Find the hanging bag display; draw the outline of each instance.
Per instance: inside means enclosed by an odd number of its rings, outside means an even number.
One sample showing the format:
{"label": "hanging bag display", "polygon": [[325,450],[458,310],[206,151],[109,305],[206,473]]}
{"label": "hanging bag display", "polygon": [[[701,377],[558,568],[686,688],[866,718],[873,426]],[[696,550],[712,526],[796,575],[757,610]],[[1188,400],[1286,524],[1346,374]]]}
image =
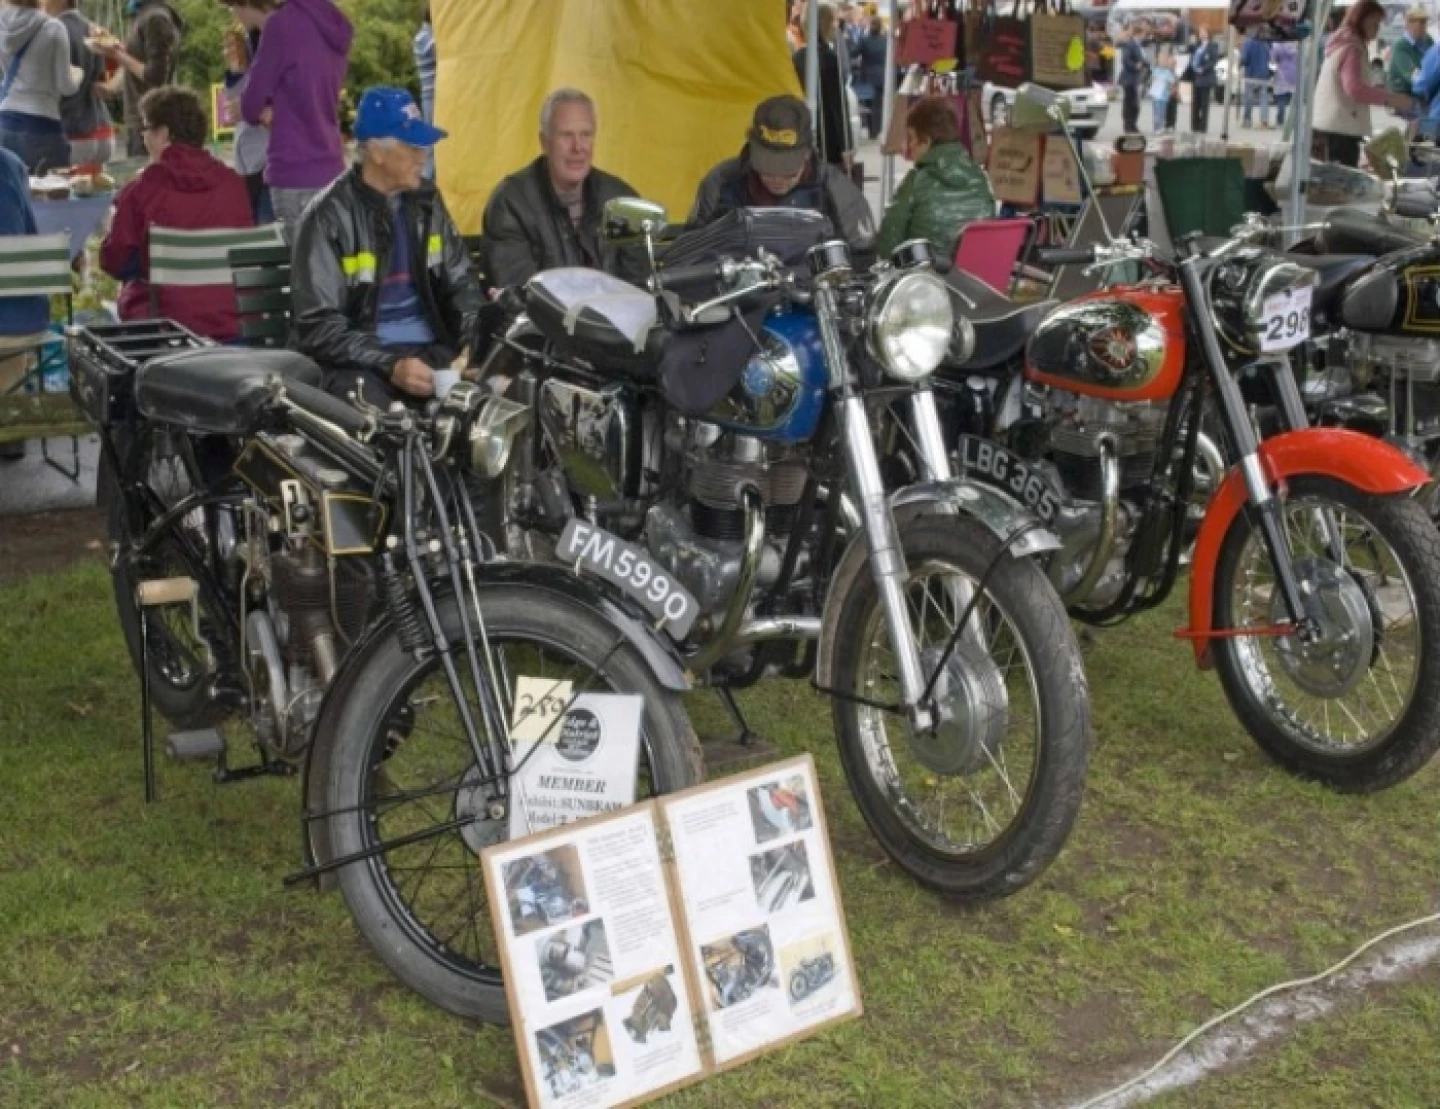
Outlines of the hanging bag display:
{"label": "hanging bag display", "polygon": [[954,3],[949,0],[929,0],[928,3],[917,4],[915,14],[900,26],[897,44],[897,61],[903,67],[918,65],[928,67],[946,59],[961,59],[960,25]]}
{"label": "hanging bag display", "polygon": [[1007,88],[1017,88],[1031,77],[1030,36],[1026,21],[1022,16],[1022,0],[1015,0],[1010,16],[999,16],[994,2],[988,2],[976,12],[967,13],[967,33],[973,25],[977,36],[970,54],[977,79]]}
{"label": "hanging bag display", "polygon": [[1312,0],[1230,0],[1229,22],[1234,27],[1243,31],[1256,33],[1263,39],[1270,41],[1291,41],[1306,38],[1311,33],[1314,17]]}
{"label": "hanging bag display", "polygon": [[1029,22],[1031,67],[1033,83],[1054,89],[1077,88],[1085,85],[1085,37],[1084,18],[1069,12],[1068,0],[1056,0],[1054,12],[1047,10],[1050,0],[1038,0],[1037,10]]}

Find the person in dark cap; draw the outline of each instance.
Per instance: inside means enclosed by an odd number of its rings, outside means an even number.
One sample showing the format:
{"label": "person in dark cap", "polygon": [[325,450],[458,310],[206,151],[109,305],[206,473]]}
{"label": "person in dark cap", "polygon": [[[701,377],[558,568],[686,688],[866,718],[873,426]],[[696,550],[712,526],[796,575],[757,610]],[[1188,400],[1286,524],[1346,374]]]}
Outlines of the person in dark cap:
{"label": "person in dark cap", "polygon": [[292,276],[293,346],[323,366],[329,391],[343,397],[357,391],[369,402],[385,408],[396,399],[414,404],[444,392],[459,375],[450,369],[472,327],[482,298],[465,245],[438,192],[422,179],[429,152],[447,133],[426,122],[410,95],[399,88],[369,88],[361,98],[353,130],[360,150],[359,162],[311,202],[301,218],[294,247]]}
{"label": "person in dark cap", "polygon": [[872,252],[877,228],[867,201],[842,168],[819,161],[816,156],[810,111],[804,101],[792,96],[779,96],[760,103],[755,112],[746,145],[738,157],[721,162],[701,183],[688,223],[694,228],[705,225],[738,208],[786,207],[815,210],[824,214],[857,255],[865,256]]}

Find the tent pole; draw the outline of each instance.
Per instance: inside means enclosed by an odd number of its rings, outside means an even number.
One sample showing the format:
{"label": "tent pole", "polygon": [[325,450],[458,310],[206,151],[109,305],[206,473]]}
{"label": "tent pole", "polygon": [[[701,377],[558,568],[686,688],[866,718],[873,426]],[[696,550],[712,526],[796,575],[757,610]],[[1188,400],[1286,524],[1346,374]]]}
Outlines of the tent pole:
{"label": "tent pole", "polygon": [[1224,108],[1222,118],[1222,141],[1228,142],[1231,113],[1237,87],[1243,88],[1243,79],[1237,83],[1240,68],[1235,53],[1236,29],[1231,25],[1228,29],[1226,45],[1227,71]]}
{"label": "tent pole", "polygon": [[[896,105],[896,85],[894,78],[897,48],[896,36],[898,32],[896,0],[887,0],[888,32],[887,36],[884,81],[881,99],[882,111],[882,124],[880,130],[882,149],[886,138],[889,134]],[[880,193],[882,214],[887,209],[894,186],[895,156],[891,154],[883,156]]]}
{"label": "tent pole", "polygon": [[1286,222],[1297,229],[1287,233],[1284,240],[1289,247],[1301,238],[1298,227],[1305,222],[1313,124],[1314,93],[1322,60],[1320,51],[1322,36],[1332,5],[1332,0],[1320,0],[1310,40],[1305,43],[1302,55],[1298,88],[1311,90],[1311,95],[1292,98],[1294,139],[1291,149],[1292,162],[1290,192]]}
{"label": "tent pole", "polygon": [[812,128],[818,145],[823,143],[819,110],[820,92],[820,56],[818,46],[818,28],[819,0],[808,0],[806,11],[806,70],[805,74],[806,98],[812,117]]}

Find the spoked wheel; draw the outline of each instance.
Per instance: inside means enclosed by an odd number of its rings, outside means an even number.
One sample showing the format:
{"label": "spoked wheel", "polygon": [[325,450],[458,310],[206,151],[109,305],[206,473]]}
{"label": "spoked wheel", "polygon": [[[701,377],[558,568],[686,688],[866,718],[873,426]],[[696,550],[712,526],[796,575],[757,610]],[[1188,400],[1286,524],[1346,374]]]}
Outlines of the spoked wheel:
{"label": "spoked wheel", "polygon": [[[502,1023],[509,1020],[478,852],[509,837],[502,793],[485,782],[466,736],[441,664],[433,654],[418,662],[393,634],[376,647],[352,682],[354,690],[330,733],[316,740],[330,745],[327,802],[331,848],[336,858],[379,850],[339,870],[340,887],[362,935],[401,981],[438,1006],[463,1017]],[[614,649],[618,633],[587,608],[550,592],[518,586],[493,586],[480,589],[481,610],[501,685],[508,700],[516,676],[574,681],[574,692],[639,693],[645,698],[639,795],[671,792],[698,784],[702,776],[698,745],[676,695],[664,689],[630,647]],[[460,619],[452,602],[442,616],[452,643],[461,641]],[[467,700],[478,703],[466,666],[461,666]]]}
{"label": "spoked wheel", "polygon": [[[201,727],[217,723],[229,713],[225,704],[211,696],[212,672],[208,651],[224,653],[226,639],[221,631],[220,600],[212,596],[199,570],[205,563],[210,543],[201,509],[181,518],[140,557],[128,557],[130,544],[138,542],[159,516],[200,486],[194,464],[175,437],[153,426],[142,431],[142,479],[148,494],[122,505],[120,485],[106,452],[102,452],[97,479],[97,500],[107,514],[108,535],[113,548],[122,553],[112,571],[117,613],[137,675],[142,667],[141,619],[145,619],[150,659],[151,695],[162,716],[179,727]],[[141,581],[193,576],[200,585],[200,638],[187,608],[171,605],[146,610],[143,614],[134,601],[136,588]]]}
{"label": "spoked wheel", "polygon": [[[1287,769],[1346,791],[1365,792],[1392,786],[1422,768],[1440,744],[1440,536],[1418,501],[1399,496],[1373,497],[1335,480],[1311,477],[1293,479],[1283,514],[1301,588],[1319,592],[1323,636],[1308,645],[1294,636],[1257,636],[1215,640],[1216,665],[1234,712],[1261,748]],[[1245,515],[1237,517],[1223,545],[1215,579],[1217,628],[1267,627],[1284,622],[1285,613],[1264,541]]]}
{"label": "spoked wheel", "polygon": [[877,706],[900,702],[898,671],[884,615],[868,568],[857,576],[855,588],[843,604],[836,635],[844,650],[836,662],[835,720],[847,779],[866,822],[890,855],[918,879],[958,897],[977,901],[1010,895],[1037,877],[1062,848],[1080,808],[1090,746],[1088,691],[1077,644],[1061,602],[1037,566],[1003,553],[991,530],[968,518],[922,515],[899,526],[909,577],[906,593],[926,675],[933,674],[972,594],[997,556],[999,560],[936,687],[936,707],[942,722],[933,734],[913,734],[902,716]]}

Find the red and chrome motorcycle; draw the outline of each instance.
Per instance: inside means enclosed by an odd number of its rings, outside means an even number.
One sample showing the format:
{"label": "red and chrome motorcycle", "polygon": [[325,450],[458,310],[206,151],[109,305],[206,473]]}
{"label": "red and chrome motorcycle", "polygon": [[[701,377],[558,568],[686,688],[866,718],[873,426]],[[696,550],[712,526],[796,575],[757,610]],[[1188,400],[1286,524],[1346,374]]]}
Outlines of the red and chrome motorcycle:
{"label": "red and chrome motorcycle", "polygon": [[[1351,792],[1392,786],[1420,769],[1440,745],[1440,536],[1415,497],[1431,476],[1391,445],[1349,430],[1310,428],[1287,354],[1309,337],[1311,297],[1322,275],[1272,252],[1234,241],[1211,251],[1194,236],[1167,262],[1142,240],[1089,249],[1042,252],[1043,262],[1103,267],[1139,261],[1155,275],[1139,284],[1108,288],[1062,306],[999,304],[954,275],[957,298],[974,300],[975,355],[936,378],[937,397],[966,475],[983,479],[1033,509],[1063,540],[1047,570],[1075,619],[1104,627],[1163,602],[1190,555],[1189,639],[1201,668],[1216,667],[1233,712],[1260,746],[1286,768]],[[1259,441],[1236,380],[1249,366],[1269,373],[1286,425],[1280,433]],[[1214,486],[1202,514],[1194,512],[1198,484],[1208,473]],[[1202,433],[1214,429],[1217,412],[1221,443]]]}

